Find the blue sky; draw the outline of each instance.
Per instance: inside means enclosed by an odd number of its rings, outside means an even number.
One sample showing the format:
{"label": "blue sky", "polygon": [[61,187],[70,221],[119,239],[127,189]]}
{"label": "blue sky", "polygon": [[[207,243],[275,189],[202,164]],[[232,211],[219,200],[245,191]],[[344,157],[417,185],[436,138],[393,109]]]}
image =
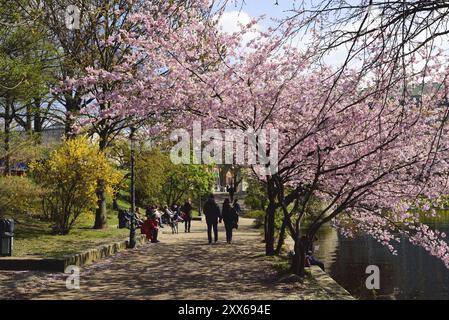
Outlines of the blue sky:
{"label": "blue sky", "polygon": [[245,0],[245,3],[242,7],[241,0],[235,1],[231,0],[228,6],[227,11],[237,11],[241,8],[245,12],[252,17],[257,17],[262,15],[266,15],[268,19],[268,17],[274,17],[279,18],[284,16],[288,13],[285,12],[293,8],[295,1],[296,3],[299,1],[285,0],[277,0],[278,4],[279,5],[275,5],[276,0]]}
{"label": "blue sky", "polygon": [[[278,6],[275,4],[276,0],[246,0],[242,7],[242,0],[229,0],[225,13],[220,20],[220,24],[224,31],[230,33],[235,32],[239,30],[238,24],[240,23],[244,25],[250,22],[252,18],[257,18],[264,15],[265,19],[259,22],[255,29],[264,30],[270,25],[276,25],[276,23],[271,22],[270,18],[283,18],[292,14],[291,10],[296,6],[297,7],[305,2],[305,6],[312,6],[313,0],[306,1],[298,0],[277,0]],[[340,48],[328,54],[325,58],[325,62],[332,65],[339,65],[346,59],[346,48]],[[307,36],[297,38],[293,40],[292,44],[301,48],[304,49],[311,43],[306,44],[306,42],[310,41]],[[252,37],[249,34],[248,40]]]}
{"label": "blue sky", "polygon": [[[253,18],[257,18],[264,14],[266,18],[258,23],[257,29],[262,30],[266,28],[270,25],[276,25],[270,22],[270,18],[282,18],[292,14],[291,10],[295,7],[297,8],[302,5],[310,8],[317,4],[318,0],[232,0],[228,0],[228,4],[225,15],[221,22],[224,31],[238,31],[238,23],[246,24]],[[341,47],[326,55],[324,61],[328,64],[336,66],[344,62],[349,48]],[[442,49],[449,52],[449,41],[447,37],[440,37],[435,44]],[[303,38],[297,38],[293,44],[301,48],[306,47],[307,35]],[[358,65],[358,61],[353,61],[354,65]],[[423,32],[422,37],[425,37]],[[245,3],[242,5],[242,1]]]}
{"label": "blue sky", "polygon": [[258,23],[258,28],[264,29],[271,24],[270,18],[282,18],[288,15],[290,10],[293,8],[293,4],[297,2],[296,0],[277,0],[278,4],[276,5],[276,0],[229,0],[226,8],[226,12],[221,20],[221,24],[225,31],[237,31],[237,27],[238,23],[247,24],[251,19],[263,16],[266,18]]}

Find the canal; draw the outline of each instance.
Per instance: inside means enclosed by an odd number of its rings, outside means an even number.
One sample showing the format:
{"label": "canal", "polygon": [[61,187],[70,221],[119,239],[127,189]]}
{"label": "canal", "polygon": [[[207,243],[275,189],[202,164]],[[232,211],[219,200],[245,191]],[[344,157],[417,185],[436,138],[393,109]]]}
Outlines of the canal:
{"label": "canal", "polygon": [[[441,261],[431,256],[424,249],[411,245],[406,239],[398,245],[398,255],[394,256],[384,247],[368,236],[360,236],[353,239],[347,239],[338,234],[335,230],[326,226],[318,235],[319,239],[315,245],[319,246],[315,253],[317,257],[325,263],[326,269],[333,279],[350,292],[354,296],[360,299],[449,299],[449,271]],[[367,265],[378,265],[380,272],[380,290],[368,290],[365,285],[365,281],[368,276],[365,272]],[[433,227],[449,235],[449,219],[445,221],[427,223]]]}

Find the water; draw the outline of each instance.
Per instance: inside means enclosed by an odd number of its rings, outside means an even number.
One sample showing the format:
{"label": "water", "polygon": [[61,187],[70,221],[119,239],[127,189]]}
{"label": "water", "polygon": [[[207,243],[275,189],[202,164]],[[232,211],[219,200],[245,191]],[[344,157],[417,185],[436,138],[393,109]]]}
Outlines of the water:
{"label": "water", "polygon": [[[325,263],[326,270],[334,279],[354,296],[360,299],[449,299],[449,272],[441,261],[431,256],[423,249],[412,245],[406,240],[398,244],[398,256],[392,256],[388,250],[369,237],[363,236],[352,239],[347,239],[341,236],[332,228],[326,227],[319,233],[319,239],[315,244],[320,246],[315,255]],[[377,265],[380,270],[380,290],[368,290],[365,285],[365,281],[368,276],[365,272],[367,265]],[[428,224],[449,235],[449,221]]]}

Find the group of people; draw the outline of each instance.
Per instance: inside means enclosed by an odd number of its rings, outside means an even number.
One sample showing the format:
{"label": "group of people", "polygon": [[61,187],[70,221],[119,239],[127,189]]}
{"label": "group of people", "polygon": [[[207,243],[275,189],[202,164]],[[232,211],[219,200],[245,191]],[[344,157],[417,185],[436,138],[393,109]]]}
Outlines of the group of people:
{"label": "group of people", "polygon": [[[145,218],[142,218],[140,210],[136,208],[135,219],[137,226],[141,228],[141,233],[146,235],[147,239],[154,243],[159,242],[158,237],[159,228],[164,228],[164,225],[169,225],[173,228],[176,223],[176,233],[178,223],[184,223],[186,233],[190,233],[191,229],[192,213],[193,208],[190,199],[182,205],[174,205],[173,207],[163,206],[161,210],[157,205],[147,205],[145,213]],[[238,228],[239,215],[241,214],[241,208],[236,198],[231,205],[231,201],[227,198],[225,199],[221,211],[215,200],[212,193],[205,203],[203,209],[204,214],[206,219],[208,240],[209,244],[218,242],[218,223],[224,222],[226,233],[226,239],[227,243],[232,243],[232,238],[233,230]],[[214,235],[212,238],[212,231]]]}
{"label": "group of people", "polygon": [[175,225],[177,230],[177,224],[180,222],[184,222],[185,228],[185,233],[190,232],[192,216],[192,206],[190,199],[181,206],[177,204],[170,208],[168,206],[164,206],[161,211],[157,205],[151,205],[147,206],[145,214],[147,219],[141,219],[139,210],[136,210],[136,221],[143,221],[140,225],[141,233],[146,235],[147,239],[154,243],[159,242],[158,237],[158,232],[159,228],[164,228],[164,225],[170,225],[174,231]]}
{"label": "group of people", "polygon": [[[146,207],[145,218],[142,218],[139,208],[136,209],[135,218],[136,223],[141,229],[142,234],[146,235],[147,239],[153,243],[159,242],[158,237],[158,232],[159,228],[164,228],[164,224],[173,226],[174,223],[183,222],[185,227],[185,232],[189,234],[191,229],[192,213],[193,207],[189,198],[182,206],[176,205],[170,208],[164,205],[161,210],[157,205],[150,205]],[[213,194],[210,194],[202,209],[206,219],[208,243],[210,244],[218,242],[218,224],[224,222],[226,234],[226,241],[229,245],[232,242],[233,230],[238,228],[239,217],[242,212],[239,204],[238,199],[232,200],[228,198],[225,199],[221,210],[216,202]],[[312,250],[310,247],[306,255],[305,266],[318,265],[324,272],[324,264],[313,256]]]}
{"label": "group of people", "polygon": [[[238,227],[239,214],[241,213],[241,209],[237,199],[234,200],[232,207],[230,201],[227,197],[224,201],[221,212],[219,207],[215,201],[213,193],[211,194],[203,207],[203,211],[206,219],[208,240],[209,244],[216,243],[218,240],[218,223],[224,222],[226,233],[226,241],[230,244],[232,240],[233,229],[237,229]],[[212,230],[214,234],[214,238],[212,240]]]}

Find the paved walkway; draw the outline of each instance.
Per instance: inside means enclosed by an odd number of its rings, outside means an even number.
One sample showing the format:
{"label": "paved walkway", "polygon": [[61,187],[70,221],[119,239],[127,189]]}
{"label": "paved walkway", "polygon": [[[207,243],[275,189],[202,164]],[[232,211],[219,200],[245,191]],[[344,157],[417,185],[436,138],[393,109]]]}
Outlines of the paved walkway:
{"label": "paved walkway", "polygon": [[[178,235],[162,234],[158,244],[149,244],[133,250],[125,251],[82,269],[80,286],[80,290],[68,290],[65,286],[66,275],[26,272],[0,272],[0,298],[7,299],[333,299],[338,298],[312,280],[306,280],[302,283],[296,282],[292,283],[280,280],[271,260],[263,255],[264,247],[258,230],[252,228],[250,219],[241,219],[239,230],[235,233],[235,242],[230,245],[226,244],[223,224],[219,228],[219,244],[208,246],[204,222],[194,221],[192,225],[192,233],[185,234],[182,227]],[[167,226],[164,231],[168,233]]]}

